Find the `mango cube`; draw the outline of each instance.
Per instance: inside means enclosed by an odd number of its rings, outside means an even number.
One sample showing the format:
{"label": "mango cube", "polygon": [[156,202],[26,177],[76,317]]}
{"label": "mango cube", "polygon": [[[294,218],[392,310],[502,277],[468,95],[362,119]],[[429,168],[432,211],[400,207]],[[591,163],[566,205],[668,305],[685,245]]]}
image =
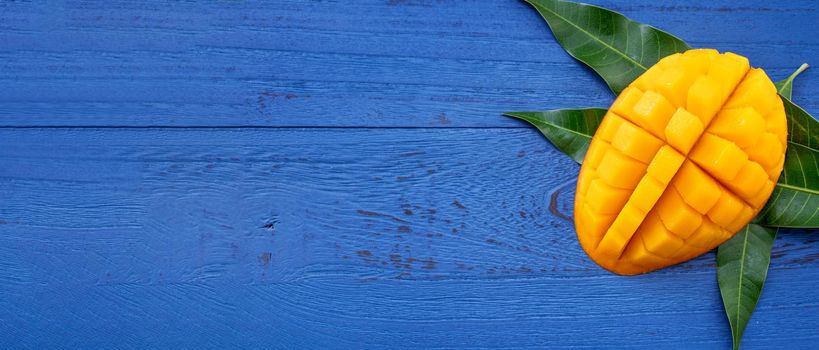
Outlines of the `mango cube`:
{"label": "mango cube", "polygon": [[661,140],[653,136],[649,133],[633,124],[627,123],[622,123],[612,142],[612,146],[627,155],[643,163],[648,164],[658,150],[664,144]]}
{"label": "mango cube", "polygon": [[699,118],[682,108],[678,108],[667,125],[665,131],[666,139],[669,144],[684,154],[688,154],[691,148],[703,132],[704,128]]}
{"label": "mango cube", "polygon": [[633,114],[629,116],[625,116],[626,118],[630,117],[633,122],[647,130],[658,137],[663,138],[665,128],[669,120],[676,109],[667,99],[657,92],[651,91],[646,91],[633,107]]}
{"label": "mango cube", "polygon": [[735,143],[741,148],[747,148],[753,145],[761,136],[765,131],[766,123],[763,117],[753,108],[747,106],[742,108],[724,109],[720,112],[718,117],[714,120],[709,128],[709,132],[720,137]]}
{"label": "mango cube", "polygon": [[729,181],[735,178],[748,159],[748,155],[734,143],[709,133],[705,133],[700,140],[700,141],[692,151],[690,155],[690,159],[718,179],[724,181]]}
{"label": "mango cube", "polygon": [[597,175],[608,184],[615,187],[623,189],[634,189],[648,166],[624,155],[612,148],[606,152],[600,164],[597,169]]}

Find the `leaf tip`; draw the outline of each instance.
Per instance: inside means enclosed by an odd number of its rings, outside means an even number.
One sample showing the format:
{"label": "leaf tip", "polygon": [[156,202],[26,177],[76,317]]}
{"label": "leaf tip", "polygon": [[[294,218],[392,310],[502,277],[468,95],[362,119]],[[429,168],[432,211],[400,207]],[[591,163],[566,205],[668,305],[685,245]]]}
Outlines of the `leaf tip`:
{"label": "leaf tip", "polygon": [[520,119],[525,119],[526,115],[525,117],[526,112],[503,112],[502,115],[508,117]]}

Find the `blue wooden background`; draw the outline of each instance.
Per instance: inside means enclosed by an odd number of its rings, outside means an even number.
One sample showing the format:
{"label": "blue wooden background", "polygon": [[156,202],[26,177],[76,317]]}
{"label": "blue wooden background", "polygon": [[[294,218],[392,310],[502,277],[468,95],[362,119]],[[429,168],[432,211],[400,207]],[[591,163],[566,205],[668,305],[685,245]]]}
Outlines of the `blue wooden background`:
{"label": "blue wooden background", "polygon": [[[593,264],[579,248],[569,216],[578,167],[525,124],[500,116],[502,111],[609,105],[613,98],[602,82],[562,51],[538,15],[521,0],[401,0],[212,2],[120,1],[0,1],[0,349],[182,348],[371,349],[402,348],[729,348],[731,338],[716,283],[714,254],[640,277],[616,277]],[[805,61],[819,65],[819,4],[815,1],[645,0],[633,1],[589,0],[670,31],[695,46],[739,52],[780,80]],[[781,232],[775,244],[768,283],[745,336],[746,348],[819,348],[819,231]],[[796,80],[794,100],[819,116],[819,75],[814,67]]]}

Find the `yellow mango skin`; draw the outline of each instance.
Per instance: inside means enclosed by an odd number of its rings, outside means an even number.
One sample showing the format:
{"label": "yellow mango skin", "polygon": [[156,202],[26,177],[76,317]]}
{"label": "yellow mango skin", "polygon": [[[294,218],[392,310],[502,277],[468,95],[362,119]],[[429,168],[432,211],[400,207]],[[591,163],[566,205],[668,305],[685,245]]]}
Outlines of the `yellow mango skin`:
{"label": "yellow mango skin", "polygon": [[722,54],[712,49],[695,49],[665,57],[627,87],[613,103],[595,134],[580,171],[575,200],[575,226],[581,246],[596,263],[614,273],[628,275],[644,273],[686,261],[713,249],[731,237],[761,211],[781,173],[787,144],[787,129],[783,105],[774,85],[762,69],[750,67],[747,58],[729,52]]}

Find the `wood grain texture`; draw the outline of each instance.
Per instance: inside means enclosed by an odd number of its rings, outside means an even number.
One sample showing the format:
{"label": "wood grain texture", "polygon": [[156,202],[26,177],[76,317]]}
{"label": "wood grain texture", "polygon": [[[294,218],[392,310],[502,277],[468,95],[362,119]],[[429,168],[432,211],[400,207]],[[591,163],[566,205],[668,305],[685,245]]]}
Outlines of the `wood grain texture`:
{"label": "wood grain texture", "polygon": [[[563,52],[537,14],[521,1],[440,0],[280,1],[239,2],[95,1],[0,2],[0,349],[119,348],[427,349],[482,348],[729,348],[730,332],[722,311],[713,253],[672,268],[637,277],[615,277],[593,264],[577,245],[570,216],[577,166],[524,124],[499,115],[503,111],[608,105],[613,98],[603,83]],[[600,1],[593,1],[676,34],[693,45],[739,51],[780,79],[819,54],[819,39],[813,26],[819,16],[814,1],[674,1]],[[767,285],[744,339],[745,348],[817,348],[819,248],[817,230],[783,231],[775,243]],[[819,108],[819,76],[808,69],[795,83],[795,101],[815,114]]]}
{"label": "wood grain texture", "polygon": [[[544,142],[534,129],[356,130],[236,129],[0,129],[0,196],[5,203],[0,212],[0,296],[0,347],[135,347],[168,346],[219,348],[226,346],[336,348],[454,348],[464,346],[510,348],[575,347],[598,346],[652,348],[684,344],[718,348],[730,345],[730,335],[722,314],[712,253],[678,266],[634,278],[611,275],[593,264],[578,246],[571,223],[552,212],[570,215],[577,165]],[[813,346],[819,302],[814,292],[819,274],[819,237],[816,232],[790,231],[777,239],[769,281],[746,337],[747,347],[773,345],[785,338],[795,346]]]}
{"label": "wood grain texture", "polygon": [[[499,116],[504,111],[608,106],[614,98],[592,72],[572,60],[554,40],[543,20],[522,1],[369,0],[352,2],[334,1],[212,2],[206,4],[153,1],[134,3],[126,1],[4,2],[0,6],[0,125],[151,126],[326,126],[523,127],[522,123]],[[611,0],[597,3],[674,33],[694,46],[736,51],[750,58],[753,65],[764,67],[776,81],[787,76],[801,63],[819,56],[819,37],[809,25],[819,17],[814,1],[706,1],[631,1],[624,3]],[[810,112],[819,113],[819,91],[807,87],[819,85],[819,76],[809,70],[796,82],[797,102]]]}

